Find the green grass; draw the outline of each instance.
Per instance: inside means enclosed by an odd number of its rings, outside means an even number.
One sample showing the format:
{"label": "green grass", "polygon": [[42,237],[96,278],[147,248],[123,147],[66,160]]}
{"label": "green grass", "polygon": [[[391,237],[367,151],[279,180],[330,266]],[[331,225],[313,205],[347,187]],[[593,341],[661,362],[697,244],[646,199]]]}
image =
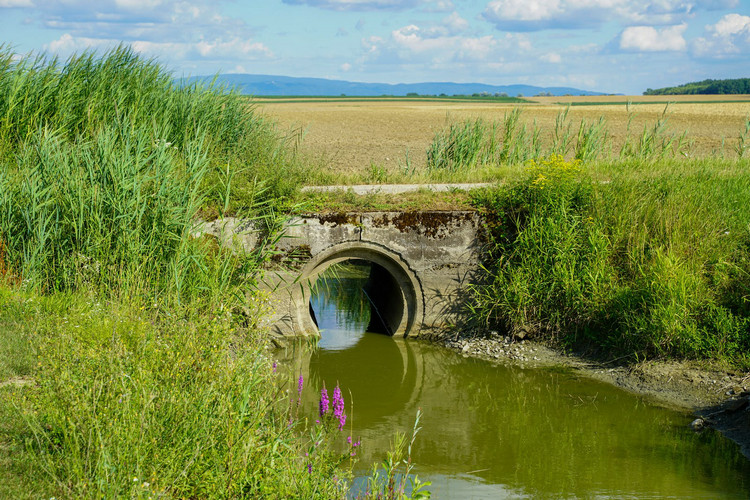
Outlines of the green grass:
{"label": "green grass", "polygon": [[372,211],[415,211],[424,210],[428,208],[432,210],[473,210],[469,193],[465,191],[456,190],[451,192],[437,193],[423,188],[417,191],[401,193],[397,196],[391,194],[375,193],[364,195],[357,195],[350,191],[342,190],[330,192],[312,192],[306,193],[300,199],[300,207],[304,212],[323,213],[333,213]]}
{"label": "green grass", "polygon": [[[23,368],[17,372],[33,376],[33,385],[2,388],[0,443],[4,444],[3,461],[8,454],[13,465],[1,473],[8,498],[29,491],[47,498],[157,498],[243,498],[340,497],[346,487],[346,468],[340,469],[344,456],[328,451],[326,442],[345,439],[335,433],[319,437],[325,442],[315,445],[305,435],[304,415],[296,415],[263,347],[264,338],[243,326],[244,318],[227,309],[201,310],[194,307],[160,310],[160,303],[148,303],[136,308],[133,303],[95,301],[79,295],[57,294],[46,298],[34,294],[2,291],[3,317],[15,326],[2,332],[1,344],[14,335],[29,339],[33,349],[33,370]],[[336,473],[343,479],[339,483],[330,480]],[[315,473],[308,473],[307,463],[313,464]]]}
{"label": "green grass", "polygon": [[[556,118],[554,127],[550,130],[544,130],[534,122],[530,125],[521,122],[522,108],[515,108],[500,120],[490,122],[480,119],[450,123],[444,130],[437,133],[427,152],[427,171],[461,173],[466,176],[475,171],[487,171],[502,166],[522,164],[530,160],[555,155],[569,157],[589,163],[598,160],[623,160],[636,159],[652,161],[691,156],[690,143],[686,133],[678,134],[668,128],[668,104],[659,119],[651,125],[646,125],[641,131],[631,130],[634,114],[630,110],[624,142],[618,150],[613,150],[610,131],[604,116],[592,122],[582,121],[577,124],[571,122],[568,117],[569,108],[562,110]],[[741,156],[747,132],[739,130],[737,152]]]}
{"label": "green grass", "polygon": [[[299,136],[283,137],[272,122],[255,112],[253,105],[243,96],[209,84],[183,85],[175,81],[172,74],[154,60],[145,60],[126,47],[120,47],[100,56],[91,52],[75,55],[64,62],[41,55],[17,58],[10,49],[0,46],[0,158],[12,163],[29,148],[40,142],[59,141],[73,143],[95,143],[120,136],[138,137],[141,158],[161,148],[176,156],[178,161],[190,151],[205,158],[204,205],[216,211],[243,209],[254,194],[263,193],[266,199],[277,200],[293,192],[303,171],[293,147]],[[118,154],[133,154],[137,151],[117,151]],[[144,150],[149,140],[152,147]],[[262,181],[264,189],[256,184]]]}
{"label": "green grass", "polygon": [[180,300],[207,293],[225,294],[233,280],[251,278],[262,255],[243,257],[241,264],[231,255],[218,253],[212,242],[189,237],[199,214],[208,218],[231,213],[256,218],[286,204],[285,200],[296,188],[297,163],[272,124],[259,117],[242,96],[211,87],[177,86],[165,70],[153,61],[143,60],[124,47],[98,57],[90,53],[73,57],[64,64],[41,57],[14,60],[9,51],[0,54],[0,226],[3,266],[26,285],[44,292],[96,288],[112,293],[137,293],[141,287]]}
{"label": "green grass", "polygon": [[[750,164],[745,160],[646,161],[638,159],[591,165],[552,158],[527,165],[517,178],[503,186],[476,195],[475,202],[486,215],[490,240],[486,255],[488,282],[474,287],[473,313],[481,323],[513,332],[524,331],[570,346],[590,349],[605,357],[627,357],[632,360],[648,357],[666,357],[721,360],[744,368],[750,367],[750,203]],[[609,183],[595,182],[595,172],[607,172]]]}
{"label": "green grass", "polygon": [[[63,63],[41,56],[16,58],[7,48],[0,51],[0,397],[0,496],[7,498],[257,498],[342,497],[348,486],[349,454],[333,453],[328,443],[346,437],[308,426],[275,371],[266,346],[268,339],[260,324],[268,305],[257,285],[277,234],[279,210],[288,206],[302,171],[292,145],[240,95],[210,86],[178,86],[164,68],[121,47],[101,55],[86,52]],[[193,234],[199,218],[231,214],[252,218],[267,229],[266,245],[249,254]]]}

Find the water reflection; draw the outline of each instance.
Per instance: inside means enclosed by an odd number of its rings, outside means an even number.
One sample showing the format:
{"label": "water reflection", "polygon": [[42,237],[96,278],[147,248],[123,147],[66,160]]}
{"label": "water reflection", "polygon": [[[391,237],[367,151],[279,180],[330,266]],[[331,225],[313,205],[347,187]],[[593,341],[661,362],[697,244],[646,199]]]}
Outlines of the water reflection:
{"label": "water reflection", "polygon": [[354,400],[353,433],[362,437],[361,473],[367,473],[372,463],[383,459],[394,431],[410,432],[417,408],[423,408],[422,431],[417,438],[415,457],[419,476],[432,481],[435,498],[750,498],[750,463],[739,452],[738,447],[711,430],[697,435],[687,427],[691,416],[646,404],[642,399],[605,384],[579,378],[565,370],[527,370],[466,358],[438,346],[368,333],[339,333],[335,340],[326,339],[328,317],[340,318],[332,308],[345,302],[339,299],[322,300],[316,314],[324,333],[319,348],[311,349],[299,345],[288,348],[288,357],[309,381],[305,411],[315,416],[316,392],[324,383],[330,388],[339,383],[346,395]]}
{"label": "water reflection", "polygon": [[330,267],[317,280],[312,291],[311,306],[313,317],[321,333],[319,347],[326,350],[342,350],[353,346],[363,337],[371,318],[371,305],[364,291],[371,269],[370,264],[362,261],[348,261]]}

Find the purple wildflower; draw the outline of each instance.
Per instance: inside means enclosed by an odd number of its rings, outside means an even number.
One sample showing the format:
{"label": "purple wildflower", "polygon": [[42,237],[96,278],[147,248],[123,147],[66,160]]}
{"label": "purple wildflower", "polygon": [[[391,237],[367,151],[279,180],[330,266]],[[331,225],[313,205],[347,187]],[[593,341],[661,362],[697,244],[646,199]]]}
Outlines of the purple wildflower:
{"label": "purple wildflower", "polygon": [[274,361],[272,367],[273,373],[276,373],[277,369],[277,362]]}
{"label": "purple wildflower", "polygon": [[303,389],[304,383],[303,375],[300,373],[298,381],[298,387],[297,389],[299,394],[301,395]]}
{"label": "purple wildflower", "polygon": [[308,463],[307,466],[308,473],[311,474],[312,472],[312,464],[310,463]]}
{"label": "purple wildflower", "polygon": [[342,430],[345,424],[346,420],[346,414],[344,413],[345,405],[344,401],[339,385],[337,384],[334,390],[333,397],[333,417],[339,420],[339,430]]}
{"label": "purple wildflower", "polygon": [[352,437],[350,436],[348,436],[346,440],[349,445],[352,445]]}
{"label": "purple wildflower", "polygon": [[321,391],[319,405],[319,413],[322,418],[327,412],[329,408],[329,400],[327,390],[324,385]]}
{"label": "purple wildflower", "polygon": [[338,383],[334,389],[333,396],[333,417],[339,418],[344,412],[344,400]]}

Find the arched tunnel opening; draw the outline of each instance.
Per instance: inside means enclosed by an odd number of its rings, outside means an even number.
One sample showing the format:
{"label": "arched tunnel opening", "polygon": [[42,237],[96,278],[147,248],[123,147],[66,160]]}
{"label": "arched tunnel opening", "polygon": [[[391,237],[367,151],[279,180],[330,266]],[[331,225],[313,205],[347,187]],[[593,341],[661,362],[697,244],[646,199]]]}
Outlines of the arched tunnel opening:
{"label": "arched tunnel opening", "polygon": [[371,313],[368,331],[387,334],[392,336],[396,331],[404,315],[404,303],[403,292],[397,280],[383,267],[371,262],[369,278],[363,289],[371,308]]}
{"label": "arched tunnel opening", "polygon": [[[377,332],[400,338],[419,334],[424,316],[424,300],[421,283],[414,272],[398,253],[377,244],[361,241],[341,243],[315,255],[301,271],[298,280],[299,285],[293,293],[294,301],[294,318],[300,332],[304,334],[316,334],[331,327],[327,318],[341,319],[345,322],[355,320],[366,323],[356,327],[362,331]],[[357,282],[355,287],[341,287],[338,282],[342,277],[344,282],[353,280]],[[346,305],[347,301],[351,302],[348,307],[334,309],[334,313],[325,310],[330,306]]]}
{"label": "arched tunnel opening", "polygon": [[384,267],[377,263],[362,259],[350,259],[330,265],[320,274],[312,287],[309,305],[311,319],[323,336],[336,335],[343,338],[348,334],[350,338],[359,337],[365,332],[393,335],[403,328],[405,313],[404,293],[397,279]]}

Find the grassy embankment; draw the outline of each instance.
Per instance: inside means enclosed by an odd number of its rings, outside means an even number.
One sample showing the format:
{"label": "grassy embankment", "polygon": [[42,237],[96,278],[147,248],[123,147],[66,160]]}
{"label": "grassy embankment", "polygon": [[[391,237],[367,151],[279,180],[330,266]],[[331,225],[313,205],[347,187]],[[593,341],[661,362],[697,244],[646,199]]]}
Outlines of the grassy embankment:
{"label": "grassy embankment", "polygon": [[604,357],[634,360],[656,357],[718,360],[747,370],[750,366],[750,162],[748,155],[750,120],[733,143],[734,158],[691,158],[689,136],[668,131],[665,117],[628,138],[619,151],[612,151],[604,120],[572,128],[562,112],[546,146],[542,148],[542,131],[518,129],[516,111],[497,124],[475,121],[455,124],[437,136],[428,154],[428,168],[453,171],[497,169],[505,183],[474,195],[473,202],[486,216],[490,236],[485,261],[488,281],[474,288],[473,313],[481,324],[511,332],[523,332],[555,340],[564,345],[589,348]]}
{"label": "grassy embankment", "polygon": [[99,57],[87,53],[62,63],[41,57],[15,58],[8,49],[0,51],[0,401],[0,498],[249,498],[340,497],[347,488],[349,453],[333,452],[327,443],[345,440],[345,432],[312,426],[307,436],[306,415],[300,414],[296,380],[281,390],[259,325],[266,302],[256,286],[270,252],[267,247],[249,255],[221,248],[209,238],[190,236],[197,218],[232,213],[266,222],[271,246],[276,212],[298,181],[301,164],[271,124],[259,117],[241,96],[212,87],[178,86],[161,66],[121,48]]}

